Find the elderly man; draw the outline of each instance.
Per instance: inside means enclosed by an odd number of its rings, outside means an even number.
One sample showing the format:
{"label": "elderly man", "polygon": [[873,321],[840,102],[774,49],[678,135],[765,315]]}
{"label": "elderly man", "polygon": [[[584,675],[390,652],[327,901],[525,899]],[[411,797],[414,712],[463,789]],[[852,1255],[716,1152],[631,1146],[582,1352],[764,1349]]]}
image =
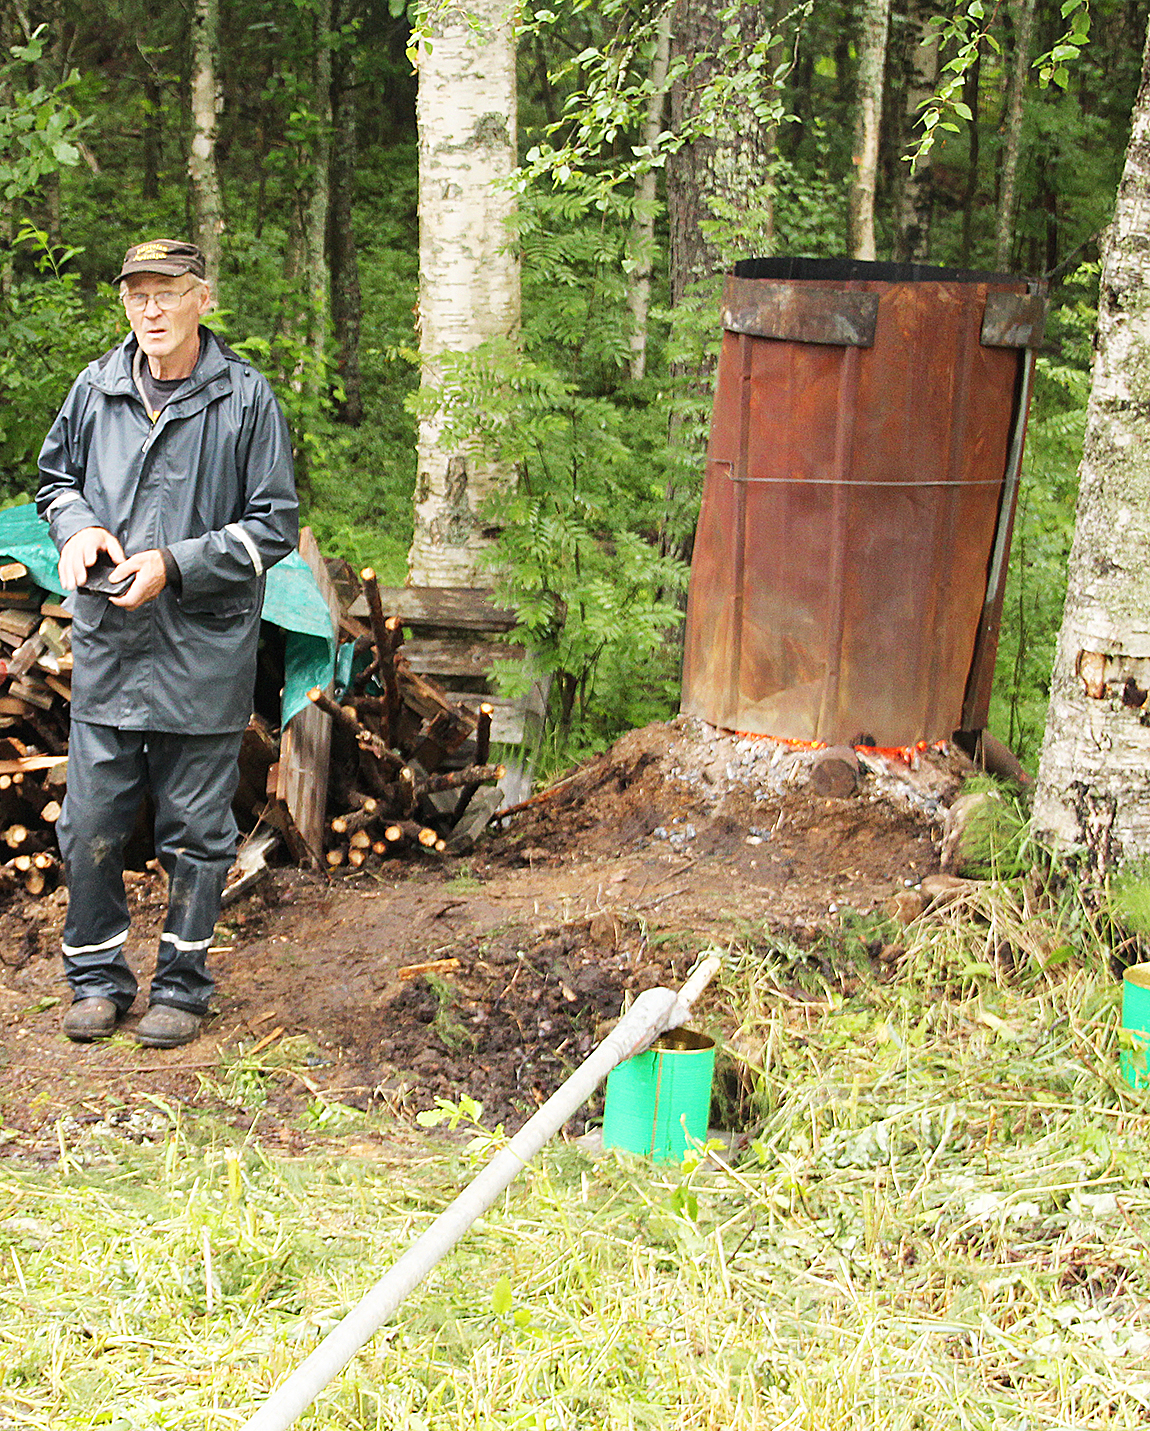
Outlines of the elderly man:
{"label": "elderly man", "polygon": [[121,344],[90,364],[77,379],[42,447],[37,505],[60,552],[59,573],[64,587],[73,590],[73,672],[67,791],[58,831],[70,896],[63,935],[64,967],[74,996],[62,1028],[77,1043],[108,1037],[133,1003],[138,984],[124,956],[129,920],[123,881],[123,850],[146,791],[153,797],[156,852],[169,877],[168,907],[147,1009],[133,1033],[141,1044],[169,1048],[196,1038],[214,987],[205,962],[238,834],[231,812],[240,742],[251,712],[265,571],[298,543],[297,508],[289,434],[268,381],[198,321],[212,302],[201,251],[188,242],[156,240],[129,247],[117,279],[131,331]]}

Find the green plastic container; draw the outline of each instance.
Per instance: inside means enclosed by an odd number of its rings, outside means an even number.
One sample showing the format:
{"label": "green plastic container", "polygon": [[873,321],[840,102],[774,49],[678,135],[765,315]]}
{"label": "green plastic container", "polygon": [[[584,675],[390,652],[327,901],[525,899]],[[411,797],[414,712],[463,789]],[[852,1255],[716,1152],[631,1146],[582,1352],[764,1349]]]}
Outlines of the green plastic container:
{"label": "green plastic container", "polygon": [[615,1147],[659,1161],[680,1160],[693,1143],[706,1141],[715,1055],[714,1041],[706,1036],[683,1028],[659,1036],[650,1049],[618,1065],[608,1076],[604,1106],[603,1147]]}
{"label": "green plastic container", "polygon": [[1135,1035],[1134,1047],[1120,1050],[1120,1070],[1126,1082],[1134,1089],[1150,1089],[1150,1065],[1147,1060],[1150,1049],[1150,964],[1144,963],[1132,966],[1125,971],[1123,978],[1122,1027]]}

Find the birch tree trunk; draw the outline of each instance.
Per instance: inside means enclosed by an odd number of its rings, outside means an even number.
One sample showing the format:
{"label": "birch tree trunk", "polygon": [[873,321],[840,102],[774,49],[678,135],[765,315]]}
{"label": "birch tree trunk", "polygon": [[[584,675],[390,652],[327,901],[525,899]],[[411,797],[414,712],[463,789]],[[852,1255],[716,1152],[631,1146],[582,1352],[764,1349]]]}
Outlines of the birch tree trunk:
{"label": "birch tree trunk", "polygon": [[193,237],[205,255],[207,273],[214,283],[218,280],[224,217],[216,159],[216,145],[222,100],[217,71],[219,36],[219,17],[218,0],[196,0],[192,23],[191,113],[193,130],[188,165],[192,193]]}
{"label": "birch tree trunk", "polygon": [[[420,48],[418,90],[420,253],[420,345],[424,385],[438,385],[440,356],[447,352],[470,350],[491,338],[517,334],[520,312],[519,267],[507,225],[515,207],[512,192],[501,184],[516,164],[516,53],[513,15],[507,0],[476,0],[463,11],[446,11],[444,21]],[[476,586],[490,580],[482,565],[495,534],[483,528],[481,509],[490,493],[513,482],[514,472],[491,463],[467,446],[450,451],[441,440],[441,423],[434,417],[419,422],[414,534],[409,554],[409,584],[439,586]]]}
{"label": "birch tree trunk", "polygon": [[312,177],[307,197],[304,224],[304,251],[308,300],[308,337],[317,372],[321,370],[325,354],[329,321],[329,285],[325,249],[330,197],[330,186],[332,47],[331,43],[332,15],[331,0],[322,0],[317,9],[315,21],[314,105],[317,123],[312,163]]}
{"label": "birch tree trunk", "polygon": [[881,125],[884,75],[891,0],[864,0],[860,21],[858,77],[852,177],[849,202],[849,250],[853,258],[863,260],[875,259],[874,210]]}
{"label": "birch tree trunk", "polygon": [[1058,644],[1034,809],[1034,826],[1061,846],[1085,846],[1090,874],[1150,854],[1150,351],[1150,38],[1148,33],[1130,141],[1103,263],[1095,358],[1065,610]]}
{"label": "birch tree trunk", "polygon": [[[337,342],[337,366],[344,394],[338,410],[342,422],[358,426],[363,415],[360,351],[362,302],[357,249],[353,228],[353,203],[358,150],[357,47],[346,43],[333,55],[331,176],[327,250],[330,273],[332,326]],[[333,17],[333,30],[349,23],[359,14],[354,2],[341,5]]]}
{"label": "birch tree trunk", "polygon": [[1023,106],[1034,26],[1035,0],[1019,0],[1015,12],[1015,44],[1008,94],[996,221],[995,269],[1006,272],[1010,264],[1017,193],[1017,176],[1021,136]]}
{"label": "birch tree trunk", "polygon": [[[644,376],[646,355],[656,210],[656,170],[647,170],[636,183],[635,214],[630,236],[629,255],[633,264],[627,295],[631,321],[629,369],[632,380],[638,381]],[[671,11],[668,7],[659,19],[656,46],[649,72],[651,90],[642,135],[642,143],[650,148],[655,145],[662,128],[665,106],[671,35]]]}
{"label": "birch tree trunk", "polygon": [[933,96],[938,86],[939,58],[937,30],[928,25],[934,11],[929,0],[912,0],[908,5],[902,41],[898,48],[903,80],[902,110],[903,120],[894,202],[895,224],[893,255],[896,261],[925,262],[930,257],[930,235],[934,194],[932,155],[928,152],[914,167],[902,157],[915,142],[922,104]]}

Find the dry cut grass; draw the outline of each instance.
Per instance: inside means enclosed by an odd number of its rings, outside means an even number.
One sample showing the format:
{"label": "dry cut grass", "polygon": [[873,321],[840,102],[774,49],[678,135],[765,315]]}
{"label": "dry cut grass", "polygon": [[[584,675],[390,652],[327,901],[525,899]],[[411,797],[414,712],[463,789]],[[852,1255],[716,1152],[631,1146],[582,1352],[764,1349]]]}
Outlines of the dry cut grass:
{"label": "dry cut grass", "polygon": [[[726,1081],[738,1084],[750,1122],[742,1144],[667,1168],[556,1144],[440,1267],[299,1425],[415,1431],[670,1427],[680,1431],[905,1431],[947,1428],[1142,1428],[1150,1415],[1150,1111],[1116,1076],[1118,988],[1089,926],[1030,905],[1016,887],[987,886],[910,928],[882,978],[841,950],[797,979],[794,952],[759,943],[734,951],[706,1017],[727,1036]],[[88,1130],[61,1124],[55,1168],[0,1167],[0,1428],[236,1428],[446,1202],[483,1156],[392,1126],[392,1153],[371,1153],[353,1128],[306,1162],[278,1159],[229,1129],[152,1102]]]}

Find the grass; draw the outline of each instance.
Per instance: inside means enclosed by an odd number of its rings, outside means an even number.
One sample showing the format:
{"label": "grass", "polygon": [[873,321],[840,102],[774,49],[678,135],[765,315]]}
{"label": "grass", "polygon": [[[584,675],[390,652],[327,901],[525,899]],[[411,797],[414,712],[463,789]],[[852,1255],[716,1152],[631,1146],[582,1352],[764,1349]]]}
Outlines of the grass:
{"label": "grass", "polygon": [[[792,949],[735,948],[701,1021],[721,1030],[743,1082],[748,1137],[731,1159],[715,1150],[673,1168],[554,1144],[419,1289],[298,1425],[414,1431],[668,1427],[731,1431],[951,1428],[1136,1428],[1150,1415],[1150,1197],[1145,1100],[1116,1076],[1118,989],[1088,922],[1072,909],[1049,910],[1021,885],[987,885],[899,932],[900,951],[880,976],[869,969],[858,929],[795,988]],[[151,1100],[105,1124],[60,1123],[54,1167],[0,1165],[0,1427],[235,1428],[450,1199],[478,1166],[461,1147],[388,1122],[389,1151],[366,1145],[370,1117],[305,1160],[278,1157],[227,1127]]]}

